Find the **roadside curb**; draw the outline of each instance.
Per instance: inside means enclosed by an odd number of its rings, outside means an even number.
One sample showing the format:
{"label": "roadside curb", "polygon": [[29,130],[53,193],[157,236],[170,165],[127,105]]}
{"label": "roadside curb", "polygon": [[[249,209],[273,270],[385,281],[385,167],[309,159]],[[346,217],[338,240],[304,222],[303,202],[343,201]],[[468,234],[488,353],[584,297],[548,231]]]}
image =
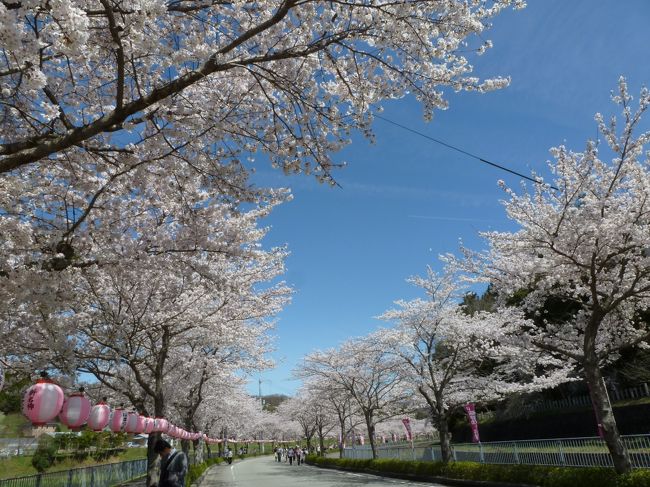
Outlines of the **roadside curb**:
{"label": "roadside curb", "polygon": [[190,484],[190,487],[200,487],[206,475],[214,468],[233,465],[247,459],[233,459],[233,463],[229,464],[226,462],[221,462],[217,464],[212,465],[203,472],[200,477]]}
{"label": "roadside curb", "polygon": [[454,479],[446,477],[430,476],[420,476],[409,474],[405,474],[385,472],[380,472],[375,470],[365,469],[354,469],[331,466],[323,466],[312,464],[307,464],[315,467],[335,470],[364,473],[380,477],[384,477],[423,482],[433,482],[452,487],[535,487],[534,485],[528,484],[501,483],[499,482],[474,480]]}

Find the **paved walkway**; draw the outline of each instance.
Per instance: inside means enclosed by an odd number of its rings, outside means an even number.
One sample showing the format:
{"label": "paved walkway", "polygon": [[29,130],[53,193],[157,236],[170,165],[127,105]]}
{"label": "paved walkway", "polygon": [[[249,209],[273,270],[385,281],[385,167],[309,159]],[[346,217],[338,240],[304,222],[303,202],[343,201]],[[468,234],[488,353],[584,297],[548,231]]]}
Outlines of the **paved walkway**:
{"label": "paved walkway", "polygon": [[232,465],[218,465],[211,468],[201,483],[200,487],[344,487],[372,487],[415,486],[420,487],[424,485],[433,486],[441,486],[438,484],[424,483],[384,478],[366,474],[339,471],[319,468],[306,465],[295,465],[291,466],[287,463],[279,463],[274,460],[272,455],[238,462]]}

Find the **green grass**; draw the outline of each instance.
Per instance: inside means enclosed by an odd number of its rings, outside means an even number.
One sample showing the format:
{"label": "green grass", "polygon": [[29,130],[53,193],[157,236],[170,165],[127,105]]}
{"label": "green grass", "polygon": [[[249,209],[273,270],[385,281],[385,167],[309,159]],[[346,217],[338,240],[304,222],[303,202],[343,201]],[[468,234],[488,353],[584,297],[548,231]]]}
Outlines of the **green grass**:
{"label": "green grass", "polygon": [[[560,449],[557,443],[550,441],[544,445],[540,443],[535,445],[527,446],[522,444],[522,442],[503,442],[499,444],[483,444],[482,449],[483,453],[514,453],[513,443],[516,443],[516,451],[521,454],[534,453],[559,453]],[[562,444],[561,450],[563,454],[579,453],[608,453],[609,451],[605,443],[597,439],[596,440],[583,443],[579,446],[575,446],[567,445],[566,440]],[[460,445],[456,444],[452,445],[457,452],[479,452],[481,448],[478,444],[472,444],[467,443]],[[628,445],[628,451],[632,453],[650,453],[650,447],[634,447]]]}
{"label": "green grass", "polygon": [[[57,463],[47,470],[47,472],[54,472],[108,463],[113,463],[141,459],[146,457],[146,448],[129,448],[123,452],[104,461],[100,462],[95,461],[91,458],[81,461],[69,458]],[[33,467],[31,462],[32,456],[16,456],[4,459],[0,459],[0,479],[35,475],[37,472]]]}
{"label": "green grass", "polygon": [[21,413],[11,413],[7,415],[0,412],[0,437],[7,438],[15,438],[24,437],[29,428],[29,422]]}

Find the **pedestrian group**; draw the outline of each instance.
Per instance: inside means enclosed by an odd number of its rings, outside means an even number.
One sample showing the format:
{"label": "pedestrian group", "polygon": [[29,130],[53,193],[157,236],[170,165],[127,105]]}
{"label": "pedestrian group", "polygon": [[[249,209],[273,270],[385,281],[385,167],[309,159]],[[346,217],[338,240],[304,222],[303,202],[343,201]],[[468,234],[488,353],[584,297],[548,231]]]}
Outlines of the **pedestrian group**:
{"label": "pedestrian group", "polygon": [[297,465],[303,464],[307,455],[307,450],[299,447],[298,445],[294,447],[287,447],[289,448],[277,447],[275,450],[275,458],[277,462],[288,462],[290,466],[294,464],[294,460]]}

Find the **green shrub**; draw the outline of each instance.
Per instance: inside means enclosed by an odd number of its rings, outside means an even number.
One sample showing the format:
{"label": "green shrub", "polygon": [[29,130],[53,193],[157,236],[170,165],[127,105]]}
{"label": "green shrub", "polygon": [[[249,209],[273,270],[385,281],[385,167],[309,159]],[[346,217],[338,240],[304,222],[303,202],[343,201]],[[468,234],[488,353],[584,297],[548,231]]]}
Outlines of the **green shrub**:
{"label": "green shrub", "polygon": [[219,457],[215,458],[211,458],[200,464],[194,465],[189,465],[188,472],[186,478],[186,486],[188,487],[202,475],[210,466],[215,465],[220,463],[224,460]]}
{"label": "green shrub", "polygon": [[57,448],[56,444],[51,437],[47,435],[40,436],[40,438],[36,449],[32,457],[32,465],[39,473],[43,473],[54,463],[56,456]]}
{"label": "green shrub", "polygon": [[616,486],[618,481],[617,476],[613,469],[605,468],[579,468],[557,467],[551,467],[545,483],[543,487],[572,487],[576,486],[595,487],[609,487]]}
{"label": "green shrub", "polygon": [[529,485],[543,487],[650,487],[650,470],[638,470],[626,475],[618,476],[612,468],[589,467],[581,468],[522,465],[506,465],[484,464],[472,462],[455,462],[445,465],[440,462],[404,461],[395,459],[386,459],[368,460],[327,458],[311,455],[306,458],[307,463],[319,466],[336,467],[344,469],[382,473],[414,475],[420,477],[443,477],[464,480],[478,480]]}
{"label": "green shrub", "polygon": [[650,470],[647,470],[636,470],[629,474],[622,476],[618,479],[617,487],[650,487]]}

